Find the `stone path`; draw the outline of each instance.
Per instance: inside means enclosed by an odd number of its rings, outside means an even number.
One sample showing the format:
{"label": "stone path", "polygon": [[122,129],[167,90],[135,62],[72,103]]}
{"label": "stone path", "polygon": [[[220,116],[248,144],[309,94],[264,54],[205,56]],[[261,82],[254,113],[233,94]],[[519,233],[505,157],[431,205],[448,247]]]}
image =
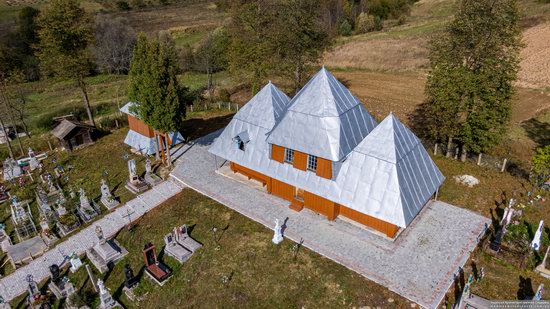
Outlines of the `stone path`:
{"label": "stone path", "polygon": [[223,160],[215,157],[206,151],[218,132],[197,140],[195,144],[181,147],[174,155],[178,162],[171,175],[183,184],[200,192],[268,227],[273,229],[275,217],[286,222],[284,236],[296,242],[303,240],[303,245],[318,253],[339,263],[375,282],[384,286],[408,299],[428,308],[435,308],[440,302],[453,281],[453,275],[465,263],[489,220],[470,211],[441,202],[431,202],[402,234],[394,241],[385,238],[339,219],[332,222],[306,209],[300,212],[291,211],[288,207],[288,202],[269,194],[262,190],[222,175],[216,171],[216,166],[223,165]]}
{"label": "stone path", "polygon": [[164,202],[182,190],[183,185],[180,183],[171,179],[156,186],[133,199],[77,233],[73,235],[68,239],[53,248],[24,267],[18,269],[13,273],[5,277],[0,280],[0,294],[6,301],[10,301],[27,291],[27,285],[26,278],[28,274],[32,274],[37,283],[49,277],[49,266],[53,264],[60,264],[64,262],[64,257],[75,252],[80,255],[84,254],[86,250],[90,248],[97,242],[97,238],[95,230],[97,225],[101,225],[104,235],[108,238],[112,237],[131,220],[135,221],[146,213]]}

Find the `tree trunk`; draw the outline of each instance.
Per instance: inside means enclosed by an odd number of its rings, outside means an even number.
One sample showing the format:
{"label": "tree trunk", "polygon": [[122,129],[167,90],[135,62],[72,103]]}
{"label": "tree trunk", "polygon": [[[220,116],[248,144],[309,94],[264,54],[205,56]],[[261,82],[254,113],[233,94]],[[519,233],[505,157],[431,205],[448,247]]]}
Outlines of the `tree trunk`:
{"label": "tree trunk", "polygon": [[10,141],[7,133],[5,129],[4,123],[1,117],[0,118],[0,125],[6,139],[6,143],[8,147],[10,157],[12,158],[10,159],[15,159],[14,156]]}
{"label": "tree trunk", "polygon": [[[24,156],[24,152],[23,148],[18,132],[15,120],[13,113],[11,104],[10,104],[5,84],[2,83],[1,87],[4,105],[5,108],[9,118],[14,128],[16,139],[18,143],[20,151],[22,156]],[[6,136],[8,139],[7,135]]]}
{"label": "tree trunk", "polygon": [[82,76],[79,76],[79,77],[78,81],[79,85],[86,109],[89,119],[90,122],[92,126],[95,126],[95,123],[90,105],[90,104],[86,88],[86,85]]}
{"label": "tree trunk", "polygon": [[209,98],[209,100],[212,104],[213,100],[213,88],[212,75],[212,71],[209,65],[207,68],[207,83]]}
{"label": "tree trunk", "polygon": [[172,165],[170,149],[171,148],[170,145],[169,135],[168,133],[164,133],[166,144],[166,148],[167,158],[168,166],[171,167]]}
{"label": "tree trunk", "polygon": [[451,153],[452,137],[450,136],[449,135],[448,140],[446,152],[446,157],[449,158],[451,157]]}
{"label": "tree trunk", "polygon": [[23,126],[23,128],[27,137],[30,138],[31,138],[31,135],[29,131],[28,132],[28,128],[26,122],[25,122],[22,114],[20,112],[19,117],[19,118]]}
{"label": "tree trunk", "polygon": [[159,147],[159,140],[157,132],[158,131],[154,131],[154,135],[155,143],[154,141],[155,151],[155,158],[157,161],[160,160]]}
{"label": "tree trunk", "polygon": [[460,160],[461,162],[465,162],[467,158],[468,150],[467,151],[467,146],[463,145],[461,151],[461,155]]}

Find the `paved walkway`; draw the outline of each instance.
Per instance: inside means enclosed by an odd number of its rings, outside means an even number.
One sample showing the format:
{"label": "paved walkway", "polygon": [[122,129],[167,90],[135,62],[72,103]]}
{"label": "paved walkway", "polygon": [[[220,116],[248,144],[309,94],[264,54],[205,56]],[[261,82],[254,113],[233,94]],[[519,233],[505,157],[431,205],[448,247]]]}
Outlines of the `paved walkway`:
{"label": "paved walkway", "polygon": [[64,256],[69,255],[75,252],[80,255],[84,254],[86,250],[90,248],[97,242],[97,238],[95,230],[97,225],[101,225],[104,235],[108,238],[112,237],[129,222],[129,220],[135,221],[146,213],[164,202],[182,190],[183,186],[178,182],[172,179],[165,181],[116,209],[91,225],[80,231],[50,250],[27,265],[18,269],[13,273],[5,277],[0,280],[0,294],[6,301],[10,301],[27,291],[27,285],[26,278],[28,274],[32,274],[36,282],[39,282],[50,277],[49,266],[53,264],[61,264],[64,260]]}
{"label": "paved walkway", "polygon": [[216,167],[222,164],[223,160],[215,157],[207,152],[209,145],[217,133],[199,139],[194,145],[187,145],[179,149],[174,155],[177,159],[177,165],[171,175],[185,185],[202,193],[254,220],[270,228],[274,227],[274,219],[286,220],[285,236],[297,242],[303,240],[306,247],[347,267],[373,281],[384,286],[408,299],[428,308],[435,308],[439,303],[452,283],[454,274],[467,260],[478,241],[478,237],[489,220],[470,211],[441,202],[431,202],[402,234],[394,241],[385,238],[339,219],[332,222],[306,209],[300,212],[289,210],[287,202],[254,187],[222,175],[216,172]]}

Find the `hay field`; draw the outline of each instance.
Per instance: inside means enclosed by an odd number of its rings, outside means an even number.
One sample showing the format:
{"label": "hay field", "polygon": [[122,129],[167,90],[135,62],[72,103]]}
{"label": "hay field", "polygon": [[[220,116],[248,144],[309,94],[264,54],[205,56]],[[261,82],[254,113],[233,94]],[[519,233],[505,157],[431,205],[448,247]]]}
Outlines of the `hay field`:
{"label": "hay field", "polygon": [[[422,0],[413,5],[411,15],[404,25],[392,26],[390,22],[384,30],[361,35],[352,36],[339,39],[335,47],[325,54],[323,61],[328,66],[340,68],[351,68],[378,71],[405,72],[425,72],[428,67],[428,42],[431,37],[443,28],[446,23],[451,19],[454,9],[453,0]],[[550,88],[550,4],[544,4],[534,0],[528,0],[519,2],[524,16],[522,23],[524,48],[521,53],[522,61],[517,83],[519,87],[535,89]]]}

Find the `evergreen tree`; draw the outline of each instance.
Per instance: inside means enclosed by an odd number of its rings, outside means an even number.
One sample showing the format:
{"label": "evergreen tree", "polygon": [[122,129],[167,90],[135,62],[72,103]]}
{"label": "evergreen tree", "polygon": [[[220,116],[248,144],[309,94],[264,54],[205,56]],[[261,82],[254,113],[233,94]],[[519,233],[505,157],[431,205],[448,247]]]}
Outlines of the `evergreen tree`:
{"label": "evergreen tree", "polygon": [[48,6],[46,6],[38,18],[37,23],[40,28],[38,31],[39,42],[37,54],[41,62],[42,68],[45,73],[64,78],[72,79],[77,82],[81,92],[90,123],[95,125],[86,88],[86,84],[84,79],[90,72],[93,64],[91,54],[88,48],[94,41],[93,28],[93,17],[80,7],[78,1],[74,0],[51,0]]}
{"label": "evergreen tree", "polygon": [[149,41],[144,34],[140,34],[133,55],[129,77],[129,99],[137,103],[135,110],[139,118],[155,130],[155,139],[158,135],[166,141],[166,153],[168,157],[168,165],[171,165],[170,151],[168,140],[168,132],[177,131],[179,123],[185,119],[185,101],[187,89],[180,84],[177,78],[178,68],[178,62],[176,53],[173,44],[161,43],[157,40]]}
{"label": "evergreen tree", "polygon": [[433,138],[455,140],[462,146],[463,160],[468,151],[483,152],[494,146],[500,141],[506,130],[509,123],[513,90],[512,82],[516,79],[518,67],[518,55],[521,48],[519,22],[520,17],[516,0],[459,0],[458,11],[444,33],[431,40],[430,60],[431,68],[426,88],[427,100],[426,115],[428,130]]}

